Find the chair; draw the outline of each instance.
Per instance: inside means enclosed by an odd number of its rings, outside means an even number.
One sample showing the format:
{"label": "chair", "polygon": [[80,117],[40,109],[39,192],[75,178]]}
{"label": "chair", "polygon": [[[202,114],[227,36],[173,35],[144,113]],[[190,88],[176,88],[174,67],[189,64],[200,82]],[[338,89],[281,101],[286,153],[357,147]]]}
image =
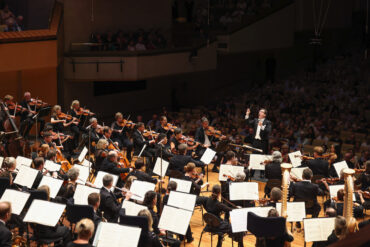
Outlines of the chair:
{"label": "chair", "polygon": [[88,218],[92,220],[94,220],[94,212],[93,208],[89,205],[68,205],[66,209],[66,217],[69,222],[70,222],[71,228],[72,233],[73,231],[73,224],[75,224],[79,221],[84,218]]}
{"label": "chair", "polygon": [[[227,233],[219,231],[218,227],[219,228],[221,224],[221,220],[216,216],[210,213],[205,213],[203,216],[204,220],[206,223],[206,225],[202,231],[199,241],[199,243],[198,247],[200,247],[201,243],[201,238],[202,240],[203,233],[209,233],[211,236],[211,247],[212,247],[213,241],[213,236],[215,235],[219,236],[223,238]],[[232,242],[232,247],[233,245],[233,240]]]}
{"label": "chair", "polygon": [[269,197],[268,192],[269,194],[272,189],[272,188],[276,187],[281,188],[282,180],[280,179],[269,179],[266,184],[265,189],[265,193],[264,198]]}
{"label": "chair", "polygon": [[1,198],[6,189],[9,188],[10,184],[10,182],[9,178],[5,177],[0,177],[0,198]]}
{"label": "chair", "polygon": [[286,227],[286,219],[283,217],[261,217],[252,212],[249,212],[247,218],[247,230],[257,237],[277,237],[281,236],[285,233]]}

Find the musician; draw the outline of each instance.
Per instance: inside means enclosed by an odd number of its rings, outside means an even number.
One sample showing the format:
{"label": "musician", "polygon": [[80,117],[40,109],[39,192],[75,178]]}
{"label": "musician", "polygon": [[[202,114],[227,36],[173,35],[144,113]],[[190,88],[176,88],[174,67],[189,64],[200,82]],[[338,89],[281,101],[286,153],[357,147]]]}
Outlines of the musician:
{"label": "musician", "polygon": [[85,132],[84,123],[84,122],[86,118],[80,111],[80,102],[77,100],[73,100],[71,106],[71,115],[73,118],[74,125],[73,123],[70,127],[70,129],[73,133],[73,137],[74,143],[73,141],[74,147],[75,148],[77,148],[79,143],[79,138],[81,133]]}
{"label": "musician", "polygon": [[370,161],[367,161],[365,164],[365,172],[361,173],[359,178],[355,181],[356,184],[360,186],[361,190],[365,191],[370,189]]}
{"label": "musician", "polygon": [[65,187],[62,197],[68,200],[69,199],[73,198],[77,185],[77,180],[80,174],[79,173],[79,169],[75,167],[72,167],[72,168],[68,170],[67,175],[69,178],[68,184]]}
{"label": "musician", "polygon": [[176,191],[177,189],[177,182],[173,181],[169,181],[167,186],[166,193],[163,197],[163,205],[167,205],[169,197],[170,192],[172,191]]}
{"label": "musician", "polygon": [[173,155],[167,145],[168,141],[166,134],[162,133],[158,135],[155,145],[154,149],[157,151],[155,151],[155,155],[156,157],[160,157],[164,160],[169,161],[173,156]]}
{"label": "musician", "polygon": [[155,140],[152,140],[148,141],[144,138],[143,134],[145,129],[144,123],[140,122],[137,123],[137,128],[132,134],[133,143],[134,149],[134,155],[138,156],[142,150],[145,144],[146,146],[144,150],[143,149],[142,156],[144,157],[148,157],[149,159],[149,167],[152,167],[153,165],[152,157],[155,155],[155,150],[154,150],[149,146],[155,143]]}
{"label": "musician", "polygon": [[161,116],[160,119],[160,125],[156,130],[157,133],[161,133],[166,134],[167,138],[167,139],[171,139],[172,133],[173,135],[174,129],[172,128],[168,128],[168,124],[167,117],[165,116]]}
{"label": "musician", "polygon": [[95,161],[95,165],[94,169],[97,171],[101,170],[102,165],[108,154],[108,149],[107,149],[109,144],[107,140],[103,139],[101,139],[97,142],[96,147],[96,149],[94,155]]}
{"label": "musician", "polygon": [[346,152],[344,156],[344,160],[347,164],[349,169],[350,168],[353,169],[355,168],[355,165],[352,161],[353,156],[351,152]]}
{"label": "musician", "polygon": [[262,149],[264,154],[268,154],[269,139],[269,135],[271,131],[272,126],[270,121],[266,119],[267,114],[267,110],[263,108],[260,109],[258,114],[258,118],[252,119],[250,119],[250,111],[249,107],[246,111],[245,119],[247,120],[247,124],[252,125],[253,127],[253,135],[254,137],[252,142],[252,146],[255,148]]}
{"label": "musician", "polygon": [[125,196],[125,200],[129,200],[132,196],[131,192],[124,192],[114,193],[112,192],[113,188],[113,176],[109,174],[106,174],[103,178],[103,186],[100,191],[101,202],[100,206],[100,210],[103,214],[103,216],[108,222],[112,222],[115,223],[118,221],[119,215],[124,213],[124,212],[123,208],[121,211],[122,205],[117,200],[122,197]]}
{"label": "musician", "polygon": [[10,220],[12,214],[12,210],[11,205],[9,202],[0,202],[0,246],[7,247],[12,247],[12,234],[10,231],[6,226],[7,221]]}
{"label": "musician", "polygon": [[[130,129],[126,126],[127,121],[123,119],[123,117],[122,113],[118,112],[117,112],[115,116],[116,121],[112,123],[111,127],[112,131],[113,131],[112,136],[113,141],[117,142],[120,148],[125,147],[127,148],[127,158],[130,162],[131,160],[131,153],[133,148],[133,144],[130,140],[127,135],[128,130]],[[135,127],[131,124],[131,128]]]}
{"label": "musician", "polygon": [[266,206],[268,207],[272,207],[276,208],[276,203],[280,201],[282,198],[282,192],[280,188],[276,187],[275,187],[271,189],[270,195],[270,199]]}
{"label": "musician", "polygon": [[[25,138],[27,138],[32,127],[35,122],[36,121],[34,117],[37,113],[37,111],[36,106],[30,106],[31,98],[31,93],[29,92],[25,92],[24,95],[23,101],[20,102],[20,105],[25,109],[27,109],[21,112],[21,118],[20,131],[21,135]],[[44,129],[45,123],[44,119],[40,118],[39,119],[37,115],[37,120],[40,125],[40,131]]]}
{"label": "musician", "polygon": [[[159,247],[163,247],[163,246],[158,237],[153,231],[153,220],[152,215],[150,211],[146,209],[142,209],[138,214],[138,216],[145,217],[148,219],[148,228],[149,230],[147,235],[145,235],[146,237],[145,241],[146,245],[144,246]],[[139,246],[140,247],[141,247],[140,243]]]}
{"label": "musician", "polygon": [[[330,206],[336,210],[338,215],[343,215],[344,201],[344,193],[345,195],[344,189],[341,189],[337,191],[337,195],[336,200],[333,200]],[[353,216],[356,218],[362,218],[363,216],[363,207],[364,206],[360,205],[364,203],[364,199],[362,195],[362,193],[358,193],[360,200],[360,202],[354,202],[353,205]]]}
{"label": "musician", "polygon": [[326,246],[328,246],[340,240],[345,238],[348,232],[348,228],[346,220],[343,216],[337,216],[335,220],[335,227],[332,233],[328,237],[328,239],[326,243]]}
{"label": "musician", "polygon": [[[281,166],[280,168],[282,161],[282,154],[278,151],[274,151],[272,154],[272,162],[267,164],[265,167],[265,176],[268,180],[272,179],[276,179],[280,180],[282,179],[282,175]],[[270,193],[270,189],[266,186],[265,187],[265,194],[269,194]]]}
{"label": "musician", "polygon": [[34,169],[38,170],[38,172],[34,182],[32,186],[32,189],[37,189],[43,177],[43,175],[46,175],[48,171],[47,170],[43,171],[44,169],[44,158],[40,157],[36,157],[33,162],[34,166]]}
{"label": "musician", "polygon": [[62,112],[61,113],[61,108],[59,105],[55,105],[52,109],[51,116],[51,123],[53,126],[53,131],[57,132],[64,132],[65,128],[73,124],[74,123],[73,121],[67,122],[67,120],[65,119],[60,119],[59,116]]}
{"label": "musician", "polygon": [[43,134],[43,139],[41,141],[42,144],[46,144],[50,147],[48,148],[54,148],[56,144],[57,143],[53,142],[53,138],[51,133],[47,132],[46,132],[44,133]]}
{"label": "musician", "polygon": [[282,162],[285,163],[290,163],[289,154],[288,156],[289,152],[289,146],[288,144],[284,144],[281,146]]}
{"label": "musician", "polygon": [[90,205],[93,209],[94,211],[93,220],[95,228],[95,230],[93,234],[92,239],[94,239],[96,229],[102,220],[103,220],[99,211],[100,203],[101,202],[100,195],[99,193],[94,192],[88,195],[88,205]]}
{"label": "musician", "polygon": [[152,183],[157,184],[158,180],[156,178],[152,178],[150,175],[145,172],[145,166],[144,161],[142,158],[138,158],[135,162],[135,170],[134,170],[127,176],[134,176],[140,181],[144,181]]}
{"label": "musician", "polygon": [[69,243],[66,247],[92,247],[92,246],[89,242],[93,235],[95,229],[94,224],[92,220],[87,218],[85,218],[81,220],[76,224],[75,231],[78,237],[75,241]]}
{"label": "musician", "polygon": [[[305,160],[303,161],[301,166],[299,167],[306,167],[310,168],[313,173],[313,175],[321,175],[325,177],[329,177],[329,166],[328,161],[324,160],[322,157],[323,152],[323,148],[319,146],[315,146],[317,147],[314,147],[314,159],[310,160]],[[303,155],[302,158],[303,159],[304,159]]]}
{"label": "musician", "polygon": [[170,170],[174,170],[184,173],[184,166],[191,162],[192,163],[193,163],[198,167],[202,167],[204,166],[203,162],[195,160],[191,156],[187,155],[186,156],[187,149],[187,145],[185,144],[181,144],[178,146],[178,150],[179,154],[177,154],[172,157],[170,161],[169,168]]}
{"label": "musician", "polygon": [[4,177],[9,178],[10,185],[12,185],[15,177],[16,175],[15,171],[16,169],[16,159],[13,157],[6,157],[3,162],[2,167],[0,173],[0,177]]}
{"label": "musician", "polygon": [[189,162],[184,168],[185,173],[183,179],[192,182],[190,193],[190,194],[194,194],[199,196],[203,183],[204,174],[197,174],[195,164],[191,162]]}
{"label": "musician", "polygon": [[132,168],[119,168],[118,160],[118,156],[117,152],[113,150],[114,151],[109,151],[108,155],[104,160],[101,167],[101,171],[104,171],[112,174],[119,175],[122,173],[128,173],[132,171]]}

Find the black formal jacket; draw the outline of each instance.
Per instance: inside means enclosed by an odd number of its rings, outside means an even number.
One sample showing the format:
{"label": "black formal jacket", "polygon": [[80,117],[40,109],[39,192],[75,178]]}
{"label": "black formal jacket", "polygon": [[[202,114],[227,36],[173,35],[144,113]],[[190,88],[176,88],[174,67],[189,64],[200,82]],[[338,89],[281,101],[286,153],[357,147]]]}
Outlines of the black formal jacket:
{"label": "black formal jacket", "polygon": [[307,167],[311,169],[313,173],[313,175],[322,175],[325,177],[329,177],[329,166],[328,161],[325,160],[321,158],[316,158],[318,159],[308,160],[304,161],[300,167]]}
{"label": "black formal jacket", "polygon": [[189,162],[193,162],[197,167],[203,165],[203,162],[195,160],[190,156],[186,155],[175,155],[171,158],[169,166],[170,171],[171,170],[176,170],[181,172],[184,173],[184,166],[188,164]]}
{"label": "black formal jacket", "polygon": [[231,208],[222,203],[217,200],[215,200],[211,199],[213,198],[200,196],[201,197],[197,197],[196,202],[198,204],[202,204],[205,210],[209,213],[211,213],[221,219],[221,213],[224,212],[228,212],[232,210]]}
{"label": "black formal jacket", "polygon": [[265,167],[265,177],[268,179],[282,179],[282,173],[280,165],[282,165],[278,162],[274,162],[267,164]]}
{"label": "black formal jacket", "polygon": [[[204,144],[205,140],[205,132],[203,127],[198,127],[195,133],[195,141],[199,142],[203,144]],[[211,143],[215,141],[216,141],[216,137],[215,139],[214,136],[208,136],[209,140]],[[199,145],[198,147],[200,147]]]}
{"label": "black formal jacket", "polygon": [[[174,156],[171,152],[169,148],[161,144],[155,144],[154,148],[155,150],[155,156],[157,157],[161,157],[161,155],[163,159],[167,161],[168,161]],[[162,146],[162,151],[161,149]]]}
{"label": "black formal jacket", "polygon": [[[260,136],[262,141],[268,141],[269,139],[269,135],[271,131],[272,125],[270,121],[265,118],[263,122],[262,121],[262,126],[265,126],[263,130],[262,131],[262,127],[260,131]],[[259,121],[258,118],[251,119],[249,118],[247,119],[246,120],[248,125],[253,126],[253,140],[255,137]]]}
{"label": "black formal jacket", "polygon": [[5,225],[3,222],[0,222],[0,246],[3,247],[11,247],[12,245],[12,235],[10,231]]}
{"label": "black formal jacket", "polygon": [[108,158],[105,158],[103,162],[102,161],[101,169],[99,170],[104,171],[113,174],[119,175],[119,174],[123,173],[127,173],[131,170],[128,168],[121,168],[117,167],[117,164],[108,160]]}
{"label": "black formal jacket", "polygon": [[103,187],[100,191],[101,200],[100,207],[100,212],[104,212],[103,217],[109,222],[118,222],[119,212],[122,206],[117,200],[118,199],[122,197],[122,193],[114,193],[110,191]]}
{"label": "black formal jacket", "polygon": [[148,147],[149,143],[142,135],[138,130],[134,130],[132,134],[133,144],[134,150],[134,154],[137,155],[141,152],[142,149],[145,144],[146,144]]}
{"label": "black formal jacket", "polygon": [[142,181],[144,181],[156,184],[157,183],[157,179],[156,178],[152,178],[149,174],[146,173],[141,171],[136,170],[129,173],[128,177],[129,176],[133,176],[137,177],[137,180]]}
{"label": "black formal jacket", "polygon": [[303,200],[305,201],[312,200],[317,203],[317,196],[323,194],[322,190],[321,190],[317,184],[314,184],[308,181],[299,181],[301,182],[292,183],[290,184],[289,193],[291,197],[294,197],[294,201],[298,201]]}

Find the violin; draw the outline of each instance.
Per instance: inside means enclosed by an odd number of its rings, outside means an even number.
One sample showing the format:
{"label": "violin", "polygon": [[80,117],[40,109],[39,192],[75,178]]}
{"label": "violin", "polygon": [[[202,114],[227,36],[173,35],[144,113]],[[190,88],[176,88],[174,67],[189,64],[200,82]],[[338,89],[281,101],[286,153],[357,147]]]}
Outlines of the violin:
{"label": "violin", "polygon": [[42,100],[31,98],[31,100],[27,103],[31,106],[42,107],[48,106],[46,105],[50,105],[47,103],[42,101]]}
{"label": "violin", "polygon": [[216,130],[214,127],[210,126],[207,126],[209,127],[205,130],[205,134],[209,136],[214,136],[216,138],[221,138],[225,137],[224,134],[223,136],[220,130]]}
{"label": "violin", "polygon": [[[338,183],[336,182],[340,181],[340,178],[326,178],[323,180],[327,182],[327,183],[332,185]],[[322,180],[318,180],[315,182],[319,182],[317,183],[324,181]]]}
{"label": "violin", "polygon": [[142,135],[147,138],[150,139],[156,139],[158,137],[159,133],[154,132],[156,131],[151,131],[145,130],[144,131]]}
{"label": "violin", "polygon": [[254,202],[259,204],[259,206],[265,206],[272,200],[268,198],[261,198],[263,199],[254,200]]}
{"label": "violin", "polygon": [[170,131],[174,131],[177,127],[169,123],[168,123],[164,126],[161,127],[167,131],[172,130]]}
{"label": "violin", "polygon": [[134,126],[137,124],[132,122],[134,121],[124,119],[119,123],[117,124],[121,127],[126,127],[124,126],[130,127]]}
{"label": "violin", "polygon": [[360,193],[362,193],[363,198],[368,199],[370,199],[370,192],[368,191],[362,191],[360,190],[355,192]]}
{"label": "violin", "polygon": [[365,169],[354,169],[356,174],[359,174],[365,172]]}
{"label": "violin", "polygon": [[235,181],[235,178],[229,175],[225,174],[223,174],[223,177],[225,177],[231,181]]}
{"label": "violin", "polygon": [[12,103],[8,104],[7,108],[11,110],[14,110],[19,112],[24,111],[30,112],[29,111],[28,109],[23,107],[20,105],[19,105],[16,103],[10,102]]}
{"label": "violin", "polygon": [[60,113],[57,115],[59,119],[71,120],[74,118],[72,116],[64,113]]}
{"label": "violin", "polygon": [[80,107],[77,111],[76,115],[77,113],[77,115],[90,116],[94,115],[96,114],[92,112],[88,109],[85,109]]}

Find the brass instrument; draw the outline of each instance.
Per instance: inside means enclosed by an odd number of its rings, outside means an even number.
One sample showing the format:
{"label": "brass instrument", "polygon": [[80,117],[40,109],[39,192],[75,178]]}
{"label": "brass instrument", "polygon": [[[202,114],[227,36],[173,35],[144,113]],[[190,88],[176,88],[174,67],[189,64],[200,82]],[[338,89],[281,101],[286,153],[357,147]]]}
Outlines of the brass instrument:
{"label": "brass instrument", "polygon": [[[281,216],[285,218],[287,218],[287,212],[288,194],[289,185],[290,173],[291,168],[292,170],[292,165],[288,163],[283,163],[281,164],[282,176],[282,195],[281,212]],[[289,247],[291,246],[290,242],[285,242],[284,245],[285,247]],[[288,228],[287,227],[287,232],[289,232]]]}
{"label": "brass instrument", "polygon": [[347,168],[343,170],[344,179],[345,183],[344,190],[344,200],[343,215],[345,218],[347,223],[347,227],[349,232],[352,233],[358,230],[358,228],[356,220],[353,216],[353,198],[354,186],[353,175],[355,174],[355,170]]}

